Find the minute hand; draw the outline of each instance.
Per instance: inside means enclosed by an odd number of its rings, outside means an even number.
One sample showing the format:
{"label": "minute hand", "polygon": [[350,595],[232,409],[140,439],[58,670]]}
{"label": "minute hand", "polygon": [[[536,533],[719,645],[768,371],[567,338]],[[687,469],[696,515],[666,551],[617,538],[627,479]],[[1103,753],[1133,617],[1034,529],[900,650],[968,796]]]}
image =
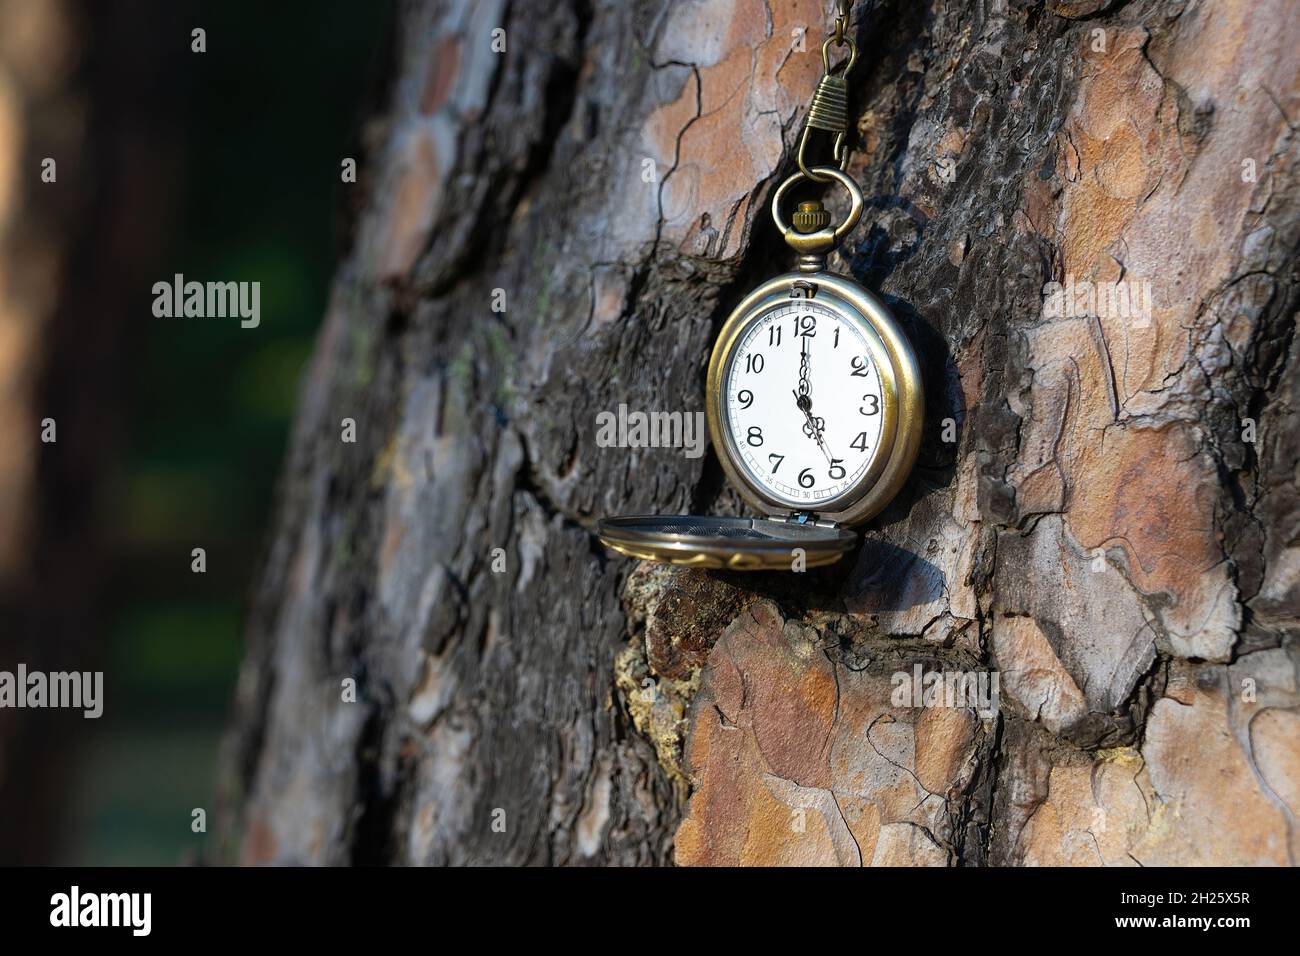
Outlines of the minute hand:
{"label": "minute hand", "polygon": [[833,467],[834,461],[827,448],[822,437],[822,431],[811,414],[812,401],[809,394],[810,384],[808,379],[809,363],[809,356],[807,344],[807,337],[803,337],[801,353],[799,388],[793,392],[797,405],[805,416],[810,437],[814,438],[826,457],[829,464]]}

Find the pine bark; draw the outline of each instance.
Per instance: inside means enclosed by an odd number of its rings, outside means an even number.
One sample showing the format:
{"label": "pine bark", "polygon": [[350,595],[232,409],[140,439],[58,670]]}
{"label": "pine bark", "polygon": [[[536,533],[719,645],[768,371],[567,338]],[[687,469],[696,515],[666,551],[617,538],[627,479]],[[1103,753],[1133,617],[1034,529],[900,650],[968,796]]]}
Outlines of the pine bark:
{"label": "pine bark", "polygon": [[[605,553],[591,534],[598,517],[634,513],[745,513],[713,456],[596,447],[596,414],[609,409],[703,410],[704,366],[721,321],[748,287],[790,266],[766,210],[772,189],[790,170],[804,108],[820,73],[829,4],[804,0],[427,0],[402,9],[390,102],[362,165],[354,243],[340,267],[302,398],[265,567],[256,590],[226,767],[226,853],[244,862],[466,864],[1103,864],[1296,862],[1300,800],[1300,576],[1296,356],[1298,23],[1286,0],[854,3],[854,174],[869,198],[868,214],[833,265],[884,296],[921,355],[928,402],[926,438],[912,480],[841,567],[800,575],[723,574],[639,565]],[[928,671],[999,674],[1000,710],[897,706],[895,674]],[[1052,314],[1044,289],[1073,282],[1149,285],[1149,315]]]}

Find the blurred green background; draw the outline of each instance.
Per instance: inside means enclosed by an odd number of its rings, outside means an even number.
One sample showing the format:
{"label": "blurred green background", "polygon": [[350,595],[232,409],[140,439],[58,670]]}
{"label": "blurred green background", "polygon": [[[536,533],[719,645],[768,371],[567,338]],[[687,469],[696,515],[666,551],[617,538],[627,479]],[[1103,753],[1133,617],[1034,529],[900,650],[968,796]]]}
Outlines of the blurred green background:
{"label": "blurred green background", "polygon": [[[188,807],[207,808],[209,837],[213,828],[216,758],[242,648],[242,618],[267,535],[278,477],[302,373],[327,301],[332,272],[343,242],[345,191],[362,188],[340,182],[340,161],[358,156],[360,128],[368,110],[380,104],[391,21],[389,2],[302,4],[211,3],[192,6],[192,15],[171,18],[207,30],[207,53],[192,54],[186,26],[174,65],[183,177],[166,260],[157,264],[157,279],[261,281],[261,327],[241,330],[237,319],[154,320],[148,290],[141,290],[125,412],[127,441],[102,491],[107,501],[104,536],[110,565],[102,663],[110,705],[77,771],[76,804],[60,862],[94,864],[171,864],[202,859],[206,835],[190,833]],[[206,548],[207,572],[190,573],[191,549]]]}

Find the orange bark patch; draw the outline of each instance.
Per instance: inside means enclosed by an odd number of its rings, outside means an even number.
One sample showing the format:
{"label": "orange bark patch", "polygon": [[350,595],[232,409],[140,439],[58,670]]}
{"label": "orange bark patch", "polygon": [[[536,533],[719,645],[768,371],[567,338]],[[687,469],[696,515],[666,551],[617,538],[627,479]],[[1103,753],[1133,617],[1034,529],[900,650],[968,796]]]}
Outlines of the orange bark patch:
{"label": "orange bark patch", "polygon": [[[805,864],[858,865],[874,862],[946,864],[949,851],[939,843],[947,825],[945,794],[959,790],[969,778],[980,722],[968,709],[893,708],[891,676],[849,671],[831,663],[812,632],[784,622],[771,604],[759,603],[733,622],[712,650],[692,712],[687,756],[694,786],[687,814],[676,835],[676,861],[683,865]],[[915,841],[906,834],[913,829],[922,835]]]}
{"label": "orange bark patch", "polygon": [[245,839],[242,846],[242,864],[255,866],[269,864],[275,860],[278,849],[278,842],[272,829],[266,820],[260,816],[254,816],[247,825]]}
{"label": "orange bark patch", "polygon": [[427,244],[431,227],[441,200],[443,186],[436,154],[428,133],[421,131],[414,134],[404,150],[398,175],[380,270],[381,275],[387,277],[404,275],[409,271]]}
{"label": "orange bark patch", "polygon": [[1087,549],[1120,543],[1130,557],[1130,574],[1135,584],[1147,594],[1162,592],[1172,595],[1180,608],[1202,605],[1203,574],[1219,562],[1222,553],[1212,521],[1217,494],[1211,464],[1201,460],[1186,425],[1173,424],[1157,429],[1108,429],[1102,442],[1083,450],[1078,461],[1089,478],[1075,484],[1068,513],[1070,525],[1080,543]]}
{"label": "orange bark patch", "polygon": [[[753,188],[773,175],[783,155],[782,126],[810,96],[821,73],[820,43],[826,12],[821,4],[806,0],[768,5],[756,0],[717,0],[677,7],[656,56],[695,66],[698,78],[687,81],[679,97],[650,114],[643,130],[656,161],[670,169],[662,183],[663,237],[687,253],[725,259],[738,255],[748,231]],[[796,50],[801,30],[804,50]]]}
{"label": "orange bark patch", "polygon": [[432,115],[447,101],[454,86],[461,64],[461,40],[457,37],[447,37],[431,52],[431,60],[420,99],[420,112],[426,115]]}

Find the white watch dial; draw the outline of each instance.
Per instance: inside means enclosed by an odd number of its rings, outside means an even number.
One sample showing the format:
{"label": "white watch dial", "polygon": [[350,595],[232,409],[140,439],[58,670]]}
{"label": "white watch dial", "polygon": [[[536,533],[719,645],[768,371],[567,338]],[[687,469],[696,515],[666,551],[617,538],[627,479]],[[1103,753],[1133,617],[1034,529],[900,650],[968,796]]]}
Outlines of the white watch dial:
{"label": "white watch dial", "polygon": [[834,308],[815,300],[795,298],[768,311],[746,328],[729,358],[723,385],[723,424],[750,479],[774,499],[794,509],[814,512],[851,489],[865,474],[879,450],[884,398],[880,377],[862,328]]}

